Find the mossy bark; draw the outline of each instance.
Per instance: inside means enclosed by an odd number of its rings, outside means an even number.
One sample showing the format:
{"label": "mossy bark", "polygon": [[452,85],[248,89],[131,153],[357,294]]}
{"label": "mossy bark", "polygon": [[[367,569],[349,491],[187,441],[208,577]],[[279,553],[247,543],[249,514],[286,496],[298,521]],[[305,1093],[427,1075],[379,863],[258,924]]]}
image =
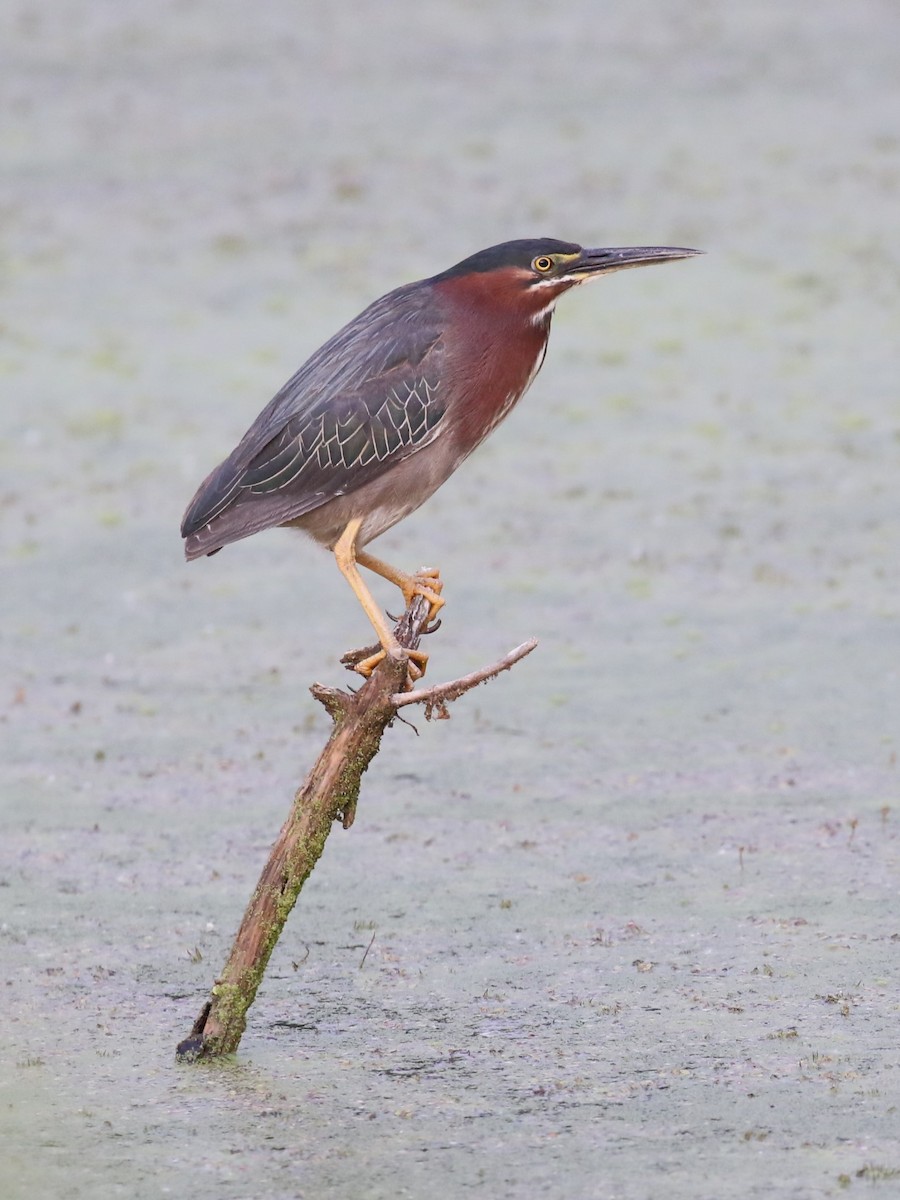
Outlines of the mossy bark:
{"label": "mossy bark", "polygon": [[[246,911],[227,962],[187,1039],[178,1045],[177,1058],[187,1061],[214,1057],[236,1051],[246,1026],[247,1014],[263,978],[268,960],[305,882],[320,857],[334,822],[340,819],[345,829],[353,825],[362,776],[380,746],[383,734],[401,707],[411,703],[424,704],[426,719],[447,717],[447,704],[471,689],[507,670],[535,647],[535,641],[525,643],[494,665],[454,681],[411,693],[403,691],[409,666],[406,651],[417,649],[429,617],[429,601],[416,595],[394,630],[401,649],[390,652],[356,694],[316,685],[310,690],[327,708],[335,724],[326,745],[295,798],[292,809],[279,834]],[[371,648],[344,657],[350,664],[371,653]]]}
{"label": "mossy bark", "polygon": [[[312,692],[326,707],[335,723],[328,741],[295,798],[291,811],[280,832],[244,916],[228,960],[188,1038],[178,1045],[177,1056],[185,1061],[235,1052],[246,1027],[247,1013],[254,1000],[273,949],[304,884],[321,855],[332,826],[338,819],[348,829],[354,820],[362,775],[379,749],[382,736],[397,711],[391,698],[402,691],[408,666],[405,653],[387,656],[363,687],[355,694],[313,685]],[[429,606],[416,598],[399,626],[407,649],[416,647]]]}

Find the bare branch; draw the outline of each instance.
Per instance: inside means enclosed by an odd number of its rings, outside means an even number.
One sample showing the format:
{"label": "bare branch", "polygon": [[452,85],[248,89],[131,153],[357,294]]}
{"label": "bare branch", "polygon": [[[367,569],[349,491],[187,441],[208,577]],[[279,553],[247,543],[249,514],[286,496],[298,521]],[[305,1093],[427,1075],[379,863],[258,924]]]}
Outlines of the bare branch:
{"label": "bare branch", "polygon": [[[407,693],[397,691],[408,678],[408,650],[415,650],[427,628],[430,605],[423,596],[414,597],[394,630],[401,649],[392,649],[356,693],[313,684],[312,693],[327,709],[333,721],[331,736],[296,795],[294,803],[275,842],[237,934],[228,959],[190,1033],[178,1048],[178,1057],[186,1061],[219,1056],[236,1050],[271,954],[300,891],[322,852],[327,837],[336,820],[348,829],[354,820],[362,775],[380,747],[382,736],[402,707],[423,702],[426,716],[448,717],[445,705],[479,684],[505,671],[535,648],[536,640],[525,642],[493,665],[448,683]],[[354,652],[346,659],[352,664],[368,652]],[[359,966],[363,967],[374,940],[374,934]]]}
{"label": "bare branch", "polygon": [[538,640],[532,638],[518,646],[491,666],[479,669],[455,680],[411,692],[394,694],[390,699],[396,709],[412,704],[421,703],[428,709],[440,708],[448,702],[452,702],[473,688],[497,676],[511,667],[534,650],[538,644]]}

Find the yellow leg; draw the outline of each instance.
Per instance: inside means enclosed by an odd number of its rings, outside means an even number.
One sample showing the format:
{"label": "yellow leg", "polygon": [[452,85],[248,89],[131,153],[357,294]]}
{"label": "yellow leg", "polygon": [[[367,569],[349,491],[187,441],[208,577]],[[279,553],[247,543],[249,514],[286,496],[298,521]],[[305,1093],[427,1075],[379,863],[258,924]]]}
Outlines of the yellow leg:
{"label": "yellow leg", "polygon": [[358,551],[355,555],[356,562],[391,582],[401,590],[406,607],[416,595],[420,595],[429,601],[431,606],[428,619],[430,625],[445,602],[441,596],[443,585],[438,568],[423,568],[414,575],[407,574],[364,551]]}
{"label": "yellow leg", "polygon": [[[362,522],[359,518],[350,521],[333,549],[338,567],[350,585],[375,630],[383,650],[356,665],[355,670],[368,677],[390,649],[400,647],[377,604],[365,584],[356,565],[361,558],[356,552],[355,541]],[[411,678],[418,679],[424,674],[428,656],[418,651],[407,651],[409,659],[409,671]]]}

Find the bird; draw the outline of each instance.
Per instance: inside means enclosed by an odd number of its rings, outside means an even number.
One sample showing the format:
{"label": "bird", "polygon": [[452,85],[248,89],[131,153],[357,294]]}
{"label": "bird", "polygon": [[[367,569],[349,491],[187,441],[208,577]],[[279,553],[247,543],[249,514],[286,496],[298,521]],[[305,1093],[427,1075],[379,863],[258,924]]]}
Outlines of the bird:
{"label": "bird", "polygon": [[[354,669],[366,677],[398,643],[358,569],[362,566],[398,586],[407,605],[418,594],[428,601],[431,622],[443,605],[441,572],[432,567],[408,574],[370,554],[364,547],[422,505],[511,411],[530,386],[544,362],[554,310],[560,296],[580,284],[612,272],[691,257],[701,251],[664,245],[591,249],[553,238],[511,240],[475,253],[438,274],[397,288],[376,300],[323,344],[299,369],[264,408],[228,457],[205,478],[188,506],[180,528],[188,561],[216,553],[229,544],[271,527],[297,528],[333,552],[338,567],[352,588],[377,635],[381,648],[357,662]],[[407,650],[409,681],[424,674],[427,654]]]}

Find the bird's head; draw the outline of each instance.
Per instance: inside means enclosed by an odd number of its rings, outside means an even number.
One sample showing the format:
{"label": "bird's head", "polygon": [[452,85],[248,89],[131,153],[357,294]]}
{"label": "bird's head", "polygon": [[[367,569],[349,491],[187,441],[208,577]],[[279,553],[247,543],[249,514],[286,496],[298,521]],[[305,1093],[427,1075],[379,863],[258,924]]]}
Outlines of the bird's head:
{"label": "bird's head", "polygon": [[521,310],[534,320],[551,313],[557,298],[572,287],[604,274],[620,270],[694,256],[702,252],[694,249],[656,246],[586,249],[576,244],[548,238],[509,241],[478,252],[435,277],[431,282],[451,286],[455,291],[470,288],[473,295],[488,295],[494,303],[503,303]]}

